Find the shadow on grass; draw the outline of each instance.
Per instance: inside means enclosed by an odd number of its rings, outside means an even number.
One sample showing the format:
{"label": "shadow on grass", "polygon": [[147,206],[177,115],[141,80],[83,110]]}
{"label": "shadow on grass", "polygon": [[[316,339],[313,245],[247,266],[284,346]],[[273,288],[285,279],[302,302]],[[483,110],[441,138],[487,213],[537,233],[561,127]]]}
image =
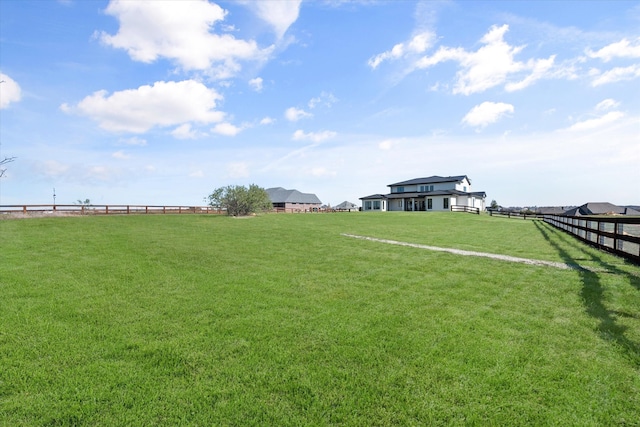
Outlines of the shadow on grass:
{"label": "shadow on grass", "polygon": [[627,327],[617,324],[616,317],[625,317],[638,318],[638,313],[626,313],[607,309],[604,299],[604,289],[602,285],[601,274],[613,274],[625,277],[634,288],[640,290],[640,278],[622,270],[616,266],[607,262],[597,255],[597,250],[587,247],[581,248],[582,244],[576,239],[542,221],[534,221],[535,225],[547,241],[567,264],[578,264],[575,258],[564,248],[568,245],[581,251],[579,259],[593,262],[605,272],[596,272],[584,269],[578,269],[582,283],[581,295],[586,312],[592,317],[600,321],[597,330],[601,338],[609,342],[613,342],[622,349],[632,360],[636,367],[640,367],[640,343],[636,343],[625,335]]}

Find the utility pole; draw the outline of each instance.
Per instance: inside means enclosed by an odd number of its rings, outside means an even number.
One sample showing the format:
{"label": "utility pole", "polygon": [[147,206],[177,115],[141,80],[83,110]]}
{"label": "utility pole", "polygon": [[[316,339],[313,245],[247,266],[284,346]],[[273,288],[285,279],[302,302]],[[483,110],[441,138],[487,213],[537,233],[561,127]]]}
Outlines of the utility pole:
{"label": "utility pole", "polygon": [[55,188],[53,188],[53,202],[54,208],[55,210],[56,201],[56,197]]}

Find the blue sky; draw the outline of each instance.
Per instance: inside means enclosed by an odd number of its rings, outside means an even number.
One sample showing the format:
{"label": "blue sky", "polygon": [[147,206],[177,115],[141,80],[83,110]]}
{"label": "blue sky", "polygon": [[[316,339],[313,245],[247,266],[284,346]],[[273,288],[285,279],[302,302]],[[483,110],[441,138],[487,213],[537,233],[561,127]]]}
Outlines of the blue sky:
{"label": "blue sky", "polygon": [[505,206],[579,205],[590,201],[640,205],[640,2],[624,1],[282,1],[49,1],[1,0],[0,9],[0,158],[16,157],[0,181],[0,204],[51,203],[54,187],[60,204],[88,198],[95,204],[199,205],[217,186],[257,184],[265,188],[279,186],[317,194],[323,203],[359,202],[358,197],[388,192],[388,184],[422,176],[468,175],[475,190]]}

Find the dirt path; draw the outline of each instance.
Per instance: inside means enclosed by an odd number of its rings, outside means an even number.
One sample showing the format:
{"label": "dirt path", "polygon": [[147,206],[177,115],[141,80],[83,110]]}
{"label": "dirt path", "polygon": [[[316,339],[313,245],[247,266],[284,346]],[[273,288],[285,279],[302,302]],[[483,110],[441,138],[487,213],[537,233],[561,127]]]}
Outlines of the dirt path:
{"label": "dirt path", "polygon": [[489,253],[431,246],[378,238],[355,235],[345,233],[341,233],[342,236],[358,239],[371,241],[388,244],[410,247],[434,251],[451,253],[457,255],[482,257],[511,262],[551,267],[563,269],[597,272],[601,272],[601,270],[588,267],[581,266],[577,264],[573,264],[516,257]]}

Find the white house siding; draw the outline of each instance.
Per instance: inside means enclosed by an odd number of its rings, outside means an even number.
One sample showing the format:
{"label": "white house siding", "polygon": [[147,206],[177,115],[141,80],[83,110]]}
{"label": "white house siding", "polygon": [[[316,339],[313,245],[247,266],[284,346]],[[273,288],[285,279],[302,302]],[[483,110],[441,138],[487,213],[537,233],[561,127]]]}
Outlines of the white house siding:
{"label": "white house siding", "polygon": [[386,211],[388,208],[388,201],[384,199],[366,199],[368,200],[363,200],[362,205],[362,212],[375,212]]}

